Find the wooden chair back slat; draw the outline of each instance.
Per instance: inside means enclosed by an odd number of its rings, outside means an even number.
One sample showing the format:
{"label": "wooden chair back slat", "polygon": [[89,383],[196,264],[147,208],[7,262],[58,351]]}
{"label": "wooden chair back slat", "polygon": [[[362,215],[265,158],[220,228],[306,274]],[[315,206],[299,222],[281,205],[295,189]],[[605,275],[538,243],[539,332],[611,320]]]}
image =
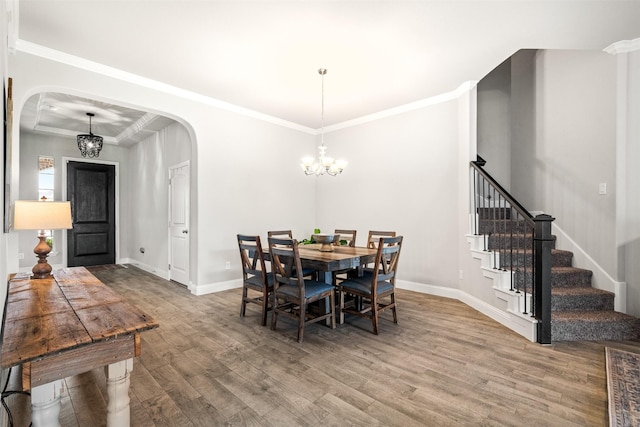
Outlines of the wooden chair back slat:
{"label": "wooden chair back slat", "polygon": [[347,240],[347,246],[351,247],[355,247],[356,241],[357,230],[335,229],[334,234],[335,234],[340,236],[339,240],[334,243],[334,245],[341,245],[341,241]]}
{"label": "wooden chair back slat", "polygon": [[372,249],[376,249],[380,238],[383,237],[396,237],[396,231],[374,231],[372,230],[368,232],[367,247]]}

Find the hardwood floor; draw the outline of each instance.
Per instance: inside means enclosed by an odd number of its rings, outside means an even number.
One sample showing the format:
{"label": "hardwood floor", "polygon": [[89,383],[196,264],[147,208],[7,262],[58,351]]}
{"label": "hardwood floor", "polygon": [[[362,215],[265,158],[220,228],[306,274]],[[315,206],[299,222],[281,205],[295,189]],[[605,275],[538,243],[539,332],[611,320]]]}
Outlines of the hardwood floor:
{"label": "hardwood floor", "polygon": [[[398,325],[382,319],[379,337],[369,332],[371,325],[363,319],[350,318],[335,330],[316,324],[305,328],[304,344],[296,343],[296,325],[283,317],[276,332],[260,325],[258,306],[249,305],[246,318],[239,318],[241,289],[194,297],[182,286],[159,279],[134,267],[122,268],[93,268],[94,275],[159,321],[160,328],[142,334],[142,356],[135,360],[130,389],[132,426],[321,426],[332,425],[429,426],[509,426],[536,425],[561,426],[603,426],[607,424],[607,399],[604,346],[640,352],[640,342],[569,342],[543,346],[528,341],[459,301],[406,291],[398,290]],[[99,369],[66,380],[67,386],[61,417],[61,426],[105,426],[106,392],[103,370]],[[16,395],[6,399],[18,426],[28,426],[28,397]],[[14,374],[9,388],[17,382]]]}

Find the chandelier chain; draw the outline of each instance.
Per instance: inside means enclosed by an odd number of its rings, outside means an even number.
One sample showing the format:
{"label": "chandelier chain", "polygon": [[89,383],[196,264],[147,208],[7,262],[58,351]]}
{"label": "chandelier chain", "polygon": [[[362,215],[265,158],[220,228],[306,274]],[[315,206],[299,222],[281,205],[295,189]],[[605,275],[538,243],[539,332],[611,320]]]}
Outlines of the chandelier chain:
{"label": "chandelier chain", "polygon": [[319,156],[317,160],[313,158],[309,157],[302,159],[301,167],[306,175],[314,175],[318,176],[326,174],[333,176],[340,174],[346,166],[346,162],[341,160],[335,161],[333,158],[326,155],[326,147],[324,144],[324,79],[327,70],[321,67],[318,71],[322,78],[321,95],[321,143],[318,148]]}

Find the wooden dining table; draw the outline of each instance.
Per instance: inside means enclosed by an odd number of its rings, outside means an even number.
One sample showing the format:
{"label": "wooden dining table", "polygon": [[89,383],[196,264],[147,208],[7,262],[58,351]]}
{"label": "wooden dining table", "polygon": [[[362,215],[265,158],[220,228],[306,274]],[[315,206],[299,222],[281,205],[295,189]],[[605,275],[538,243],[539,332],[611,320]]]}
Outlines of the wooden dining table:
{"label": "wooden dining table", "polygon": [[333,246],[333,251],[320,251],[321,244],[309,244],[298,246],[302,267],[305,269],[310,269],[318,271],[321,276],[320,279],[327,283],[332,283],[333,279],[332,274],[337,271],[360,268],[364,265],[374,262],[377,250],[365,247]]}
{"label": "wooden dining table", "polygon": [[[333,273],[341,270],[362,268],[362,266],[375,261],[377,250],[365,247],[333,246],[333,251],[320,251],[322,244],[300,244],[298,248],[303,269],[309,269],[318,271],[320,275],[319,279],[327,283],[333,283]],[[270,260],[270,256],[268,248],[263,248],[264,255],[266,260]]]}

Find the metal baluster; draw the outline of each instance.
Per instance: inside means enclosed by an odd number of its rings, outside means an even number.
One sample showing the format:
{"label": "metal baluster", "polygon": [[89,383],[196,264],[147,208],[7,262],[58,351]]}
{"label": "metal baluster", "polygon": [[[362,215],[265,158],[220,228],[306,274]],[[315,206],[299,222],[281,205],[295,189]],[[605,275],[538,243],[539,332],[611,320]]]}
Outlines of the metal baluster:
{"label": "metal baluster", "polygon": [[496,227],[496,199],[495,201],[496,188],[492,186],[492,211],[491,209],[492,215],[492,225],[493,233],[492,231],[493,239],[491,249],[493,256],[493,269],[497,269],[496,252],[496,246],[498,246],[495,241]]}
{"label": "metal baluster", "polygon": [[[510,213],[509,220],[509,232],[510,236],[509,240],[510,244],[510,270],[509,268],[510,274],[510,290],[513,291],[514,262],[513,249],[514,244],[513,237],[513,227],[514,225],[512,216]],[[509,212],[512,212],[510,204],[509,206]]]}
{"label": "metal baluster", "polygon": [[506,263],[504,262],[504,258],[507,252],[507,235],[505,226],[507,213],[506,210],[506,202],[500,194],[500,233],[502,245],[502,248],[500,252],[500,270],[507,271],[504,267]]}
{"label": "metal baluster", "polygon": [[473,167],[473,176],[474,200],[473,204],[474,224],[474,235],[479,235],[479,229],[478,218],[479,214],[478,207],[478,198],[479,193],[477,185],[477,179],[478,171]]}
{"label": "metal baluster", "polygon": [[[518,261],[516,268],[516,293],[520,293],[520,286],[519,279],[521,276],[521,266],[519,262]],[[520,230],[518,227],[516,238],[516,246],[519,251],[520,248]],[[520,213],[516,211],[516,220],[519,222]]]}
{"label": "metal baluster", "polygon": [[[486,219],[488,218],[485,218],[486,214],[486,198],[487,196],[485,192],[485,183],[487,183],[486,179],[483,176],[482,193],[482,220],[483,218],[485,225],[486,223]],[[486,232],[483,231],[483,250],[486,251],[488,250],[488,240]]]}

